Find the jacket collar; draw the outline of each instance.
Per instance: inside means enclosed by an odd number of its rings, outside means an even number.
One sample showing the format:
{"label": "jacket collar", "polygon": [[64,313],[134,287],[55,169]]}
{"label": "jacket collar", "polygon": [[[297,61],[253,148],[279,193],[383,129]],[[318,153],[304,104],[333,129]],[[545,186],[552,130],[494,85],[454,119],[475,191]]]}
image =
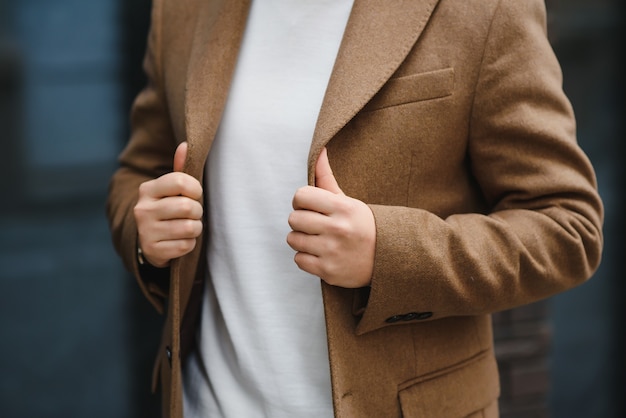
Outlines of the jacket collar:
{"label": "jacket collar", "polygon": [[245,26],[251,0],[225,0],[203,1],[197,0],[198,13],[188,69],[185,91],[185,118],[186,136],[189,146],[187,159],[184,170],[198,179],[202,177],[205,162],[212,142],[217,132],[226,102],[229,88]]}
{"label": "jacket collar", "polygon": [[418,39],[439,0],[404,1],[400,0],[355,0],[318,118],[308,161],[309,183],[313,185],[315,162],[322,148],[354,117],[388,80],[404,60]]}
{"label": "jacket collar", "polygon": [[[321,150],[340,129],[347,124],[384,84],[401,64],[419,37],[439,0],[355,0],[318,118],[309,157],[309,182],[313,184],[313,171],[314,163]],[[246,22],[250,0],[216,0],[197,3],[199,7],[186,84],[185,121],[189,151],[186,171],[201,179],[204,164],[221,119]]]}

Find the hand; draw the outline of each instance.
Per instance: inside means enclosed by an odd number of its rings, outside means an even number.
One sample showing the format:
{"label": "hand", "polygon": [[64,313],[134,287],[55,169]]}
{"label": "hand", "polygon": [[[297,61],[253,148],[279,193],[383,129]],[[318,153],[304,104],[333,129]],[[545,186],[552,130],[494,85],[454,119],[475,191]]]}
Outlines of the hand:
{"label": "hand", "polygon": [[187,142],[182,142],[175,151],[173,166],[174,171],[155,179],[140,184],[138,201],[134,208],[134,214],[137,226],[139,243],[146,261],[157,267],[166,267],[172,259],[182,256],[192,251],[196,244],[196,239],[202,232],[202,220],[203,209],[200,201],[203,191],[201,185],[194,177],[181,172],[187,154]]}
{"label": "hand", "polygon": [[346,196],[339,187],[330,167],[326,149],[323,149],[315,166],[316,187],[306,186],[298,189],[293,198],[294,211],[290,214],[288,222],[292,230],[287,237],[287,243],[297,252],[294,259],[299,268],[322,279],[329,284],[349,288],[356,288],[370,285],[373,270],[376,233],[374,216],[369,207],[363,202]]}

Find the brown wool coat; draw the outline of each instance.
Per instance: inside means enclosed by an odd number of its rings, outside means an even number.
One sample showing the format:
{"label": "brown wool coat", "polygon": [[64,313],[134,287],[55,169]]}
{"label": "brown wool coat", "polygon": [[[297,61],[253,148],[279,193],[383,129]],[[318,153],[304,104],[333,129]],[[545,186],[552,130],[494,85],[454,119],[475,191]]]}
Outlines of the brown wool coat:
{"label": "brown wool coat", "polygon": [[[313,164],[323,146],[328,146],[330,163],[344,193],[370,204],[378,228],[372,288],[351,290],[323,285],[335,416],[340,417],[497,417],[498,375],[493,350],[490,313],[535,301],[580,284],[591,276],[600,262],[602,209],[591,164],[576,143],[573,112],[562,90],[560,69],[546,38],[545,6],[541,0],[356,0],[319,116],[311,146],[308,168],[310,183],[314,181]],[[114,242],[126,266],[135,273],[146,296],[166,317],[154,382],[161,381],[165,417],[181,417],[181,364],[192,341],[203,276],[204,236],[192,253],[171,263],[169,284],[160,281],[148,271],[140,273],[136,258],[136,227],[132,212],[140,183],[171,171],[174,151],[180,141],[190,142],[185,171],[202,181],[205,161],[221,117],[249,6],[246,0],[155,0],[145,68],[150,82],[137,98],[132,115],[133,134],[120,158],[121,166],[112,178],[107,208]]]}

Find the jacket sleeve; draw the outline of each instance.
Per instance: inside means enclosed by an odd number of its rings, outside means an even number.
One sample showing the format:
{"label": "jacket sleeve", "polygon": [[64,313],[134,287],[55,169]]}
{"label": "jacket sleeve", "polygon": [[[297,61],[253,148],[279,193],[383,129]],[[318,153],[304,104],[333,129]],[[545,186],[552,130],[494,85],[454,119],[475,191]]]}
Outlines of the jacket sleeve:
{"label": "jacket sleeve", "polygon": [[151,23],[143,66],[147,79],[147,84],[135,99],[131,112],[131,138],[119,157],[119,167],[113,175],[109,185],[109,192],[106,208],[114,246],[121,257],[126,268],[136,277],[143,292],[159,312],[163,312],[164,300],[167,296],[169,276],[169,269],[146,268],[139,265],[137,258],[137,229],[134,218],[133,209],[138,199],[138,188],[141,183],[158,177],[172,170],[174,152],[177,144],[172,128],[167,104],[162,87],[160,47],[161,1],[153,1]]}
{"label": "jacket sleeve", "polygon": [[488,203],[489,213],[454,214],[443,219],[422,209],[390,206],[371,205],[377,225],[377,244],[373,279],[367,298],[357,298],[355,309],[362,314],[357,330],[359,334],[409,319],[434,320],[451,316],[487,314],[529,303],[558,293],[580,284],[592,276],[601,259],[603,210],[591,164],[576,142],[575,123],[572,108],[563,91],[561,70],[546,36],[545,6],[541,1],[503,0],[493,18],[475,91],[467,149],[471,172]]}

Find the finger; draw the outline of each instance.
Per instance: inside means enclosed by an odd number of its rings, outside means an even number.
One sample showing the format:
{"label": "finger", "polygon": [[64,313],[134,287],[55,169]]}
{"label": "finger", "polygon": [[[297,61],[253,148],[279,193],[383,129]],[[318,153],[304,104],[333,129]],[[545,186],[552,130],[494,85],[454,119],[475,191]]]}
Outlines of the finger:
{"label": "finger", "polygon": [[186,239],[194,239],[201,235],[203,228],[202,221],[198,220],[184,219],[176,219],[157,223],[149,232],[144,233],[147,241],[157,242]]}
{"label": "finger", "polygon": [[174,196],[172,197],[167,197],[154,202],[154,217],[160,220],[186,219],[193,220],[198,220],[202,218],[203,212],[203,208],[199,201],[183,196]]}
{"label": "finger", "polygon": [[328,215],[336,211],[336,207],[339,201],[337,195],[324,189],[308,186],[304,186],[295,192],[292,202],[292,207],[296,210],[305,210],[314,211],[323,214]]}
{"label": "finger", "polygon": [[294,261],[297,266],[302,270],[308,273],[316,276],[321,277],[320,260],[317,256],[308,253],[302,252],[297,252],[294,256]]}
{"label": "finger", "polygon": [[311,235],[296,231],[291,231],[287,236],[287,243],[294,251],[298,252],[302,252],[317,256],[320,256],[323,250],[323,242],[321,236],[317,235]]}
{"label": "finger", "polygon": [[178,219],[185,220],[201,220],[203,213],[203,208],[200,202],[181,196],[169,197],[156,200],[143,198],[139,200],[133,209],[138,228],[143,231],[152,229],[155,224],[165,221]]}
{"label": "finger", "polygon": [[178,145],[174,155],[173,168],[174,172],[181,172],[183,171],[188,149],[188,143],[185,141]]}
{"label": "finger", "polygon": [[169,240],[152,243],[142,248],[144,255],[153,266],[160,267],[166,266],[170,260],[186,255],[195,248],[197,241],[194,237],[193,239]]}
{"label": "finger", "polygon": [[163,221],[149,224],[149,227],[139,227],[139,242],[145,256],[150,260],[155,260],[150,264],[158,265],[154,263],[164,263],[175,257],[185,254],[187,249],[194,248],[189,246],[191,240],[195,242],[196,238],[201,235],[203,228],[202,220],[181,219]]}
{"label": "finger", "polygon": [[187,174],[178,172],[171,172],[160,177],[154,180],[149,181],[142,184],[139,191],[140,197],[145,195],[153,199],[159,199],[172,196],[184,196],[198,201],[202,196],[202,187],[199,181],[193,177]]}
{"label": "finger", "polygon": [[311,235],[315,235],[320,234],[325,231],[330,220],[329,220],[327,216],[317,212],[308,210],[296,210],[291,212],[288,219],[288,223],[292,230],[302,232]]}
{"label": "finger", "polygon": [[331,169],[326,148],[323,148],[317,160],[315,168],[315,183],[316,187],[321,188],[335,194],[344,194],[339,186]]}

